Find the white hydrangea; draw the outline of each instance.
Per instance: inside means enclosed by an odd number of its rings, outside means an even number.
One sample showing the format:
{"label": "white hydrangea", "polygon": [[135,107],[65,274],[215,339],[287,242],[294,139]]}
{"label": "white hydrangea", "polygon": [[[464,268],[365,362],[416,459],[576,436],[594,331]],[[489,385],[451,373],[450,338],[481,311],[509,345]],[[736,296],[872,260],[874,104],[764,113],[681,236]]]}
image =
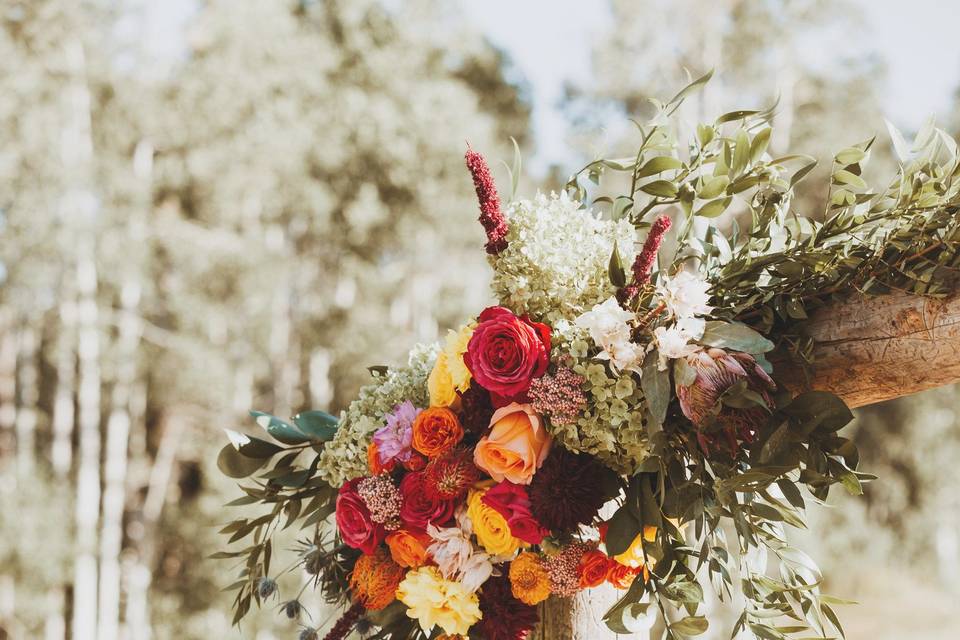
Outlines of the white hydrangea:
{"label": "white hydrangea", "polygon": [[412,401],[415,406],[424,407],[429,406],[427,379],[437,357],[439,346],[435,345],[417,345],[411,350],[407,367],[390,368],[385,375],[378,375],[375,382],[360,389],[358,397],[341,413],[339,426],[336,437],[325,445],[318,468],[318,475],[335,487],[353,478],[367,474],[367,448],[374,432],[385,424],[385,414],[393,410],[396,405],[406,400]]}
{"label": "white hydrangea", "polygon": [[671,277],[663,277],[657,286],[657,293],[664,303],[670,315],[679,320],[696,316],[709,314],[714,308],[708,304],[710,297],[709,293],[710,283],[700,276],[687,271],[682,271]]}
{"label": "white hydrangea", "polygon": [[626,219],[615,222],[600,218],[596,212],[584,208],[564,194],[539,194],[532,200],[522,200],[511,203],[505,211],[509,226],[508,249],[489,259],[495,272],[492,284],[494,294],[501,303],[520,315],[526,314],[539,321],[554,323],[562,318],[571,319],[613,295],[616,289],[609,280],[608,267],[615,241],[624,264],[628,270],[635,255],[636,231]]}

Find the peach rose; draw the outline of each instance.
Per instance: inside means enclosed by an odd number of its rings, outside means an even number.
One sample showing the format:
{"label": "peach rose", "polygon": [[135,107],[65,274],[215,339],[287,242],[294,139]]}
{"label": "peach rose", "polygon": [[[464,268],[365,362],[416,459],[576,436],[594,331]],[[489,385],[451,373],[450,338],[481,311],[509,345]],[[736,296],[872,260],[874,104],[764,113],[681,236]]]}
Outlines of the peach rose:
{"label": "peach rose", "polygon": [[479,440],[474,451],[475,464],[498,482],[508,480],[516,484],[529,484],[536,470],[540,468],[549,451],[552,441],[541,421],[540,417],[529,404],[512,403],[495,411],[491,418],[491,432]]}
{"label": "peach rose", "polygon": [[431,407],[419,413],[413,424],[412,447],[417,451],[429,458],[434,458],[453,448],[463,437],[463,430],[455,414],[449,409],[445,407]]}
{"label": "peach rose", "polygon": [[411,568],[418,568],[425,563],[427,556],[427,547],[433,540],[424,532],[418,532],[405,529],[399,529],[387,535],[385,541],[395,562],[402,567]]}

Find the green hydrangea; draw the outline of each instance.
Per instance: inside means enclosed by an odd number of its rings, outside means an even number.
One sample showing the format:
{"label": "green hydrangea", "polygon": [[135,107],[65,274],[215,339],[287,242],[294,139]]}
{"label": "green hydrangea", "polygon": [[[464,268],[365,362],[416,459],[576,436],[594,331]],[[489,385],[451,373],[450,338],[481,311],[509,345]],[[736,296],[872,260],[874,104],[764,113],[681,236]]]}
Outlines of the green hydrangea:
{"label": "green hydrangea", "polygon": [[636,232],[628,220],[613,221],[600,218],[596,212],[584,208],[564,192],[559,195],[538,194],[534,200],[522,200],[511,203],[505,213],[509,225],[508,248],[489,260],[495,272],[492,284],[493,291],[499,302],[519,315],[526,314],[535,319],[553,324],[562,319],[571,319],[614,294],[615,288],[609,280],[608,268],[615,241],[625,265],[629,267],[635,254]]}
{"label": "green hydrangea", "polygon": [[582,387],[589,400],[575,423],[566,425],[549,425],[552,434],[565,448],[594,455],[612,469],[629,475],[650,455],[647,433],[648,412],[638,377],[630,372],[613,373],[605,363],[594,358],[587,333],[569,321],[560,321],[554,326],[552,351],[554,363],[570,368],[586,380]]}
{"label": "green hydrangea", "polygon": [[424,407],[429,405],[427,379],[437,357],[439,346],[435,345],[417,345],[410,353],[407,367],[390,368],[385,374],[374,373],[375,381],[361,388],[358,396],[340,416],[340,424],[336,437],[325,446],[318,469],[318,475],[335,487],[353,478],[367,474],[367,448],[374,432],[385,424],[385,415],[401,402],[409,399],[415,406]]}

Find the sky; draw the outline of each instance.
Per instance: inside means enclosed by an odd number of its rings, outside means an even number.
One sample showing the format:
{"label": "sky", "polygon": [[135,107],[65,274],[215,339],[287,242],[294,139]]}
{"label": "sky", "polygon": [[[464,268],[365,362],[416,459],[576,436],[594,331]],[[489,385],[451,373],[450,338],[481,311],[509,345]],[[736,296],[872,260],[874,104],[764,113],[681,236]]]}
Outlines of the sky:
{"label": "sky", "polygon": [[[535,155],[526,162],[533,172],[541,172],[553,162],[567,160],[569,153],[565,147],[566,122],[558,105],[567,78],[582,79],[589,77],[591,42],[610,25],[611,18],[604,2],[597,0],[591,3],[578,0],[460,0],[463,11],[495,45],[507,51],[530,85],[532,94]],[[888,78],[883,92],[885,116],[904,131],[915,131],[931,113],[947,114],[954,91],[960,86],[960,39],[956,30],[960,22],[960,0],[853,0],[862,12],[866,29],[871,32],[864,40],[875,44],[876,52],[888,67]]]}
{"label": "sky", "polygon": [[[584,81],[590,74],[591,43],[610,26],[611,17],[605,0],[457,0],[462,11],[494,44],[506,51],[532,91],[535,154],[524,162],[530,173],[542,175],[551,163],[568,164],[572,154],[566,146],[567,123],[559,105],[565,82],[571,79]],[[860,9],[867,35],[857,34],[858,40],[869,42],[888,67],[888,75],[883,92],[885,116],[904,131],[915,131],[930,114],[941,114],[944,121],[955,91],[960,85],[960,38],[956,32],[960,21],[960,0],[852,0]],[[182,43],[175,34],[194,8],[196,0],[141,0],[147,9],[143,19],[149,41],[159,55],[168,55]],[[390,5],[403,0],[383,0]],[[883,125],[877,122],[879,133]]]}

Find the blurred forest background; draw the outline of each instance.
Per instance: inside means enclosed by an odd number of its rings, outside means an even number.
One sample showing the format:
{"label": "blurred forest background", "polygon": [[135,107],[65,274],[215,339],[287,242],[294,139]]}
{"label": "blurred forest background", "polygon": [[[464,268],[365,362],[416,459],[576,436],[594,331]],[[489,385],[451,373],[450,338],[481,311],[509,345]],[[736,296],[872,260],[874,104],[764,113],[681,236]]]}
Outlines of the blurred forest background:
{"label": "blurred forest background", "polygon": [[[0,0],[0,639],[294,638],[296,630],[272,610],[231,630],[228,566],[204,558],[224,545],[215,526],[230,519],[223,506],[238,490],[215,469],[216,453],[226,440],[221,427],[245,428],[250,407],[286,416],[304,408],[341,409],[365,380],[367,365],[399,362],[413,341],[430,340],[486,303],[488,274],[469,176],[461,165],[465,139],[492,158],[511,158],[510,135],[532,154],[531,99],[526,84],[507,56],[445,2],[360,0],[200,2],[186,25],[184,55],[158,59],[143,47],[143,3],[88,0]],[[705,93],[689,104],[691,119],[770,103],[780,91],[772,149],[829,158],[832,151],[884,131],[879,95],[885,69],[869,51],[839,47],[829,68],[803,64],[812,31],[857,29],[856,11],[840,0],[680,1],[668,12],[655,0],[611,0],[612,27],[594,43],[591,82],[570,83],[562,106],[569,122],[568,144],[587,162],[601,130],[610,154],[631,146],[627,117],[644,117],[647,96],[666,96],[684,82],[684,70],[720,69]],[[860,411],[855,430],[866,469],[881,476],[861,500],[834,496],[838,508],[815,510],[807,546],[832,578],[827,590],[862,602],[844,610],[848,637],[945,639],[960,636],[960,420],[956,390],[947,388]],[[556,188],[573,167],[557,167],[520,189]],[[797,207],[813,216],[829,161]],[[894,168],[882,136],[872,166],[890,175]]]}

